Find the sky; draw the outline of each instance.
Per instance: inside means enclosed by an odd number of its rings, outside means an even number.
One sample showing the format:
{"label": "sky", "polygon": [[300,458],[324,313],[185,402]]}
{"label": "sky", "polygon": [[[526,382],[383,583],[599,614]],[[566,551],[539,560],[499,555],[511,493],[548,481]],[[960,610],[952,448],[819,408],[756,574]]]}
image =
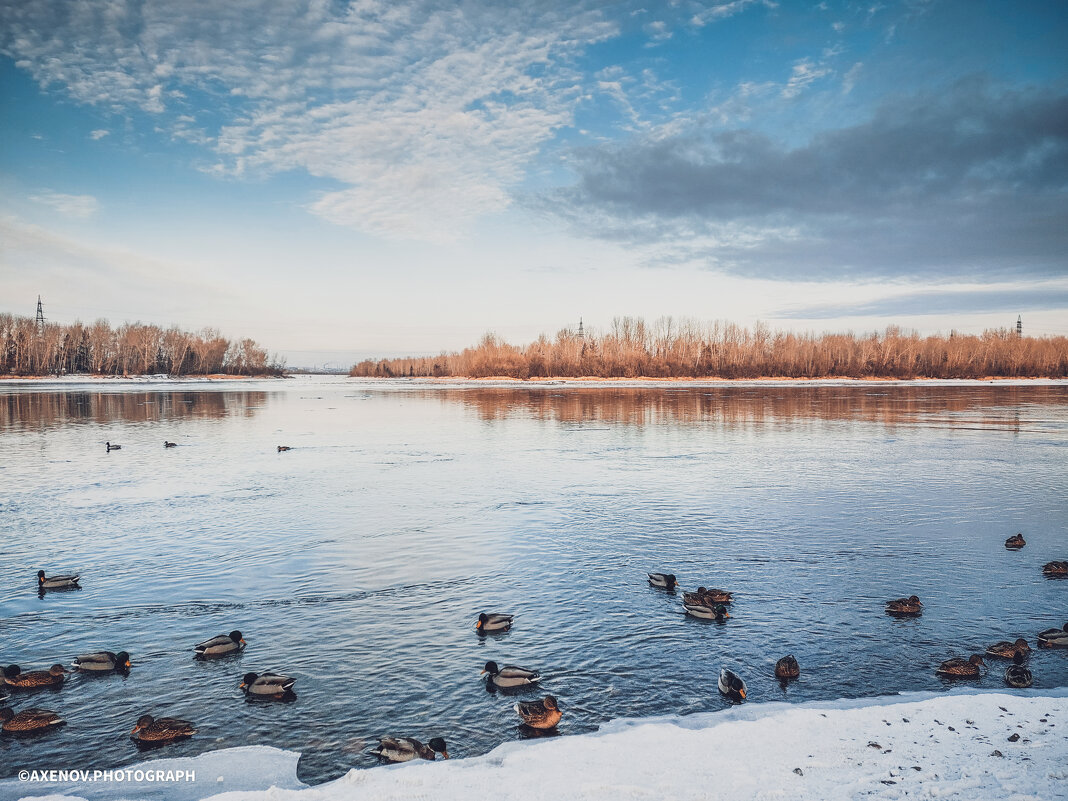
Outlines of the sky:
{"label": "sky", "polygon": [[928,333],[1012,326],[1022,314],[1026,334],[1068,333],[1068,3],[896,0],[861,3],[736,0],[658,2],[345,0],[0,0],[0,311],[33,315],[39,294],[52,321],[142,321],[253,337],[294,366],[344,366],[356,358],[461,349],[489,330],[517,343],[579,323],[602,330],[617,316],[697,318],[809,331],[876,330],[894,324]]}

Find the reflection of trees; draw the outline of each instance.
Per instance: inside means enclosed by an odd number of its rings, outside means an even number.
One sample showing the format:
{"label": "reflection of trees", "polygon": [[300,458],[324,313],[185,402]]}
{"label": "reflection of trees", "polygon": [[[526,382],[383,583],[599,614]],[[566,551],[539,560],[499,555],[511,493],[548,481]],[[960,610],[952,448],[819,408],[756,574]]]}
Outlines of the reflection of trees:
{"label": "reflection of trees", "polygon": [[267,393],[260,391],[235,391],[171,392],[149,391],[144,392],[62,391],[58,392],[14,392],[0,396],[0,430],[17,426],[39,428],[86,422],[102,424],[119,421],[136,422],[183,419],[214,419],[232,416],[252,416],[266,401]]}
{"label": "reflection of trees", "polygon": [[441,388],[419,394],[469,406],[483,419],[492,420],[523,416],[563,422],[604,422],[642,425],[663,422],[706,422],[741,425],[804,418],[828,420],[864,420],[888,425],[924,422],[965,426],[971,425],[1009,427],[1019,426],[1020,409],[1033,405],[1064,405],[1068,400],[1068,386],[907,386],[897,385],[827,386],[758,385],[632,388],[566,386]]}

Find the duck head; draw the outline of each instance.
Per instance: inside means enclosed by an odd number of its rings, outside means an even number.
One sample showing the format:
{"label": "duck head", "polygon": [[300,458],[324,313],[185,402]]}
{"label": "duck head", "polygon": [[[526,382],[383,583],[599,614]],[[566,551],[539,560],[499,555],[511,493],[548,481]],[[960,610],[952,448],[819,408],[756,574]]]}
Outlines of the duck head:
{"label": "duck head", "polygon": [[488,661],[485,665],[484,669],[481,671],[480,675],[489,674],[491,677],[497,675],[499,672],[499,667],[495,661]]}
{"label": "duck head", "polygon": [[37,574],[38,580],[39,585],[42,585],[45,581],[46,576],[45,571],[39,570]]}
{"label": "duck head", "polygon": [[235,630],[229,633],[229,638],[237,644],[242,645],[246,644],[242,634],[239,630]]}
{"label": "duck head", "polygon": [[553,695],[548,695],[543,699],[543,703],[546,708],[552,710],[558,710],[557,701]]}
{"label": "duck head", "polygon": [[475,629],[481,630],[485,625],[488,621],[488,616],[484,613],[480,613],[477,621],[475,625]]}
{"label": "duck head", "polygon": [[154,718],[150,715],[142,715],[137,721],[130,734],[135,734],[154,723]]}
{"label": "duck head", "polygon": [[7,666],[3,670],[3,674],[6,679],[16,679],[22,671],[18,665],[12,664]]}
{"label": "duck head", "polygon": [[919,604],[921,603],[919,597],[915,595],[913,595],[908,598],[909,602],[915,604]]}
{"label": "duck head", "polygon": [[677,580],[675,574],[665,574],[665,580],[666,588],[673,589],[677,587]]}
{"label": "duck head", "polygon": [[724,620],[730,617],[730,615],[727,610],[725,606],[721,604],[722,605],[718,605],[715,611],[715,615],[717,620]]}
{"label": "duck head", "polygon": [[1016,665],[1023,665],[1025,662],[1025,657],[1022,651],[1018,650],[1015,653],[1013,657],[1013,663]]}
{"label": "duck head", "polygon": [[441,754],[444,759],[448,759],[447,746],[445,740],[439,737],[435,737],[428,742],[428,746],[434,751]]}
{"label": "duck head", "polygon": [[1029,651],[1030,649],[1026,639],[1022,638],[1018,638],[1015,642],[1017,649],[1021,651]]}
{"label": "duck head", "polygon": [[977,654],[973,654],[969,659],[969,663],[976,666],[985,666],[985,663],[981,656]]}
{"label": "duck head", "polygon": [[116,668],[122,670],[129,669],[131,666],[130,655],[125,651],[120,651],[116,656]]}
{"label": "duck head", "polygon": [[241,684],[239,685],[239,689],[245,689],[249,687],[259,678],[257,673],[249,672],[243,676]]}
{"label": "duck head", "polygon": [[69,671],[65,669],[62,665],[57,663],[52,665],[47,672],[52,676],[62,676],[68,673]]}

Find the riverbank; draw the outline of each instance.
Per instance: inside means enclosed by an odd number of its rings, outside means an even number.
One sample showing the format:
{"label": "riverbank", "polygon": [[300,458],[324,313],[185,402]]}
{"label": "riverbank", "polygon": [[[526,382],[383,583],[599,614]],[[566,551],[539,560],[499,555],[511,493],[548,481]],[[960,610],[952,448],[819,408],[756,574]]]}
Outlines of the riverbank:
{"label": "riverbank", "polygon": [[746,799],[963,798],[1068,798],[1068,689],[1031,693],[1001,692],[917,693],[891,697],[796,704],[774,703],[745,705],[718,712],[686,716],[614,721],[592,734],[504,744],[484,756],[351,771],[337,780],[308,788],[295,779],[296,753],[267,747],[250,747],[211,752],[191,759],[153,760],[135,768],[195,772],[195,782],[52,785],[33,786],[13,780],[0,783],[0,791],[33,792],[23,798],[105,799],[128,798],[229,801],[398,801],[416,798],[443,801],[478,798],[531,801],[566,798],[590,801],[661,798],[683,801],[703,799]]}

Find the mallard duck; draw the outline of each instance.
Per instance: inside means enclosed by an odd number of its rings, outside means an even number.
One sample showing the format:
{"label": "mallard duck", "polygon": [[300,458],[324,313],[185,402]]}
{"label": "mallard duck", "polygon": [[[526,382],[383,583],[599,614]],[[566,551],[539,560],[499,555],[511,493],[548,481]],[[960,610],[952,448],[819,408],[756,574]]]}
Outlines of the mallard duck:
{"label": "mallard duck", "polygon": [[746,700],[747,692],[747,688],[745,683],[736,673],[724,667],[719,675],[718,688],[721,693],[731,699],[738,702],[742,702]]}
{"label": "mallard duck", "polygon": [[782,679],[791,679],[798,678],[800,674],[800,668],[796,658],[792,655],[787,655],[777,661],[774,672],[776,677]]}
{"label": "mallard duck", "polygon": [[1038,633],[1037,638],[1039,646],[1048,648],[1057,647],[1068,647],[1068,623],[1066,623],[1063,629],[1051,628]]}
{"label": "mallard duck", "polygon": [[139,742],[152,743],[162,743],[190,737],[197,733],[193,723],[185,720],[174,718],[165,718],[155,719],[150,715],[145,714],[139,718],[131,732],[131,738]]}
{"label": "mallard duck", "polygon": [[45,571],[39,570],[37,576],[39,590],[61,589],[78,587],[80,576],[76,574],[46,576]]}
{"label": "mallard duck", "polygon": [[696,618],[708,620],[714,620],[722,622],[731,617],[725,606],[721,604],[714,606],[689,604],[684,602],[684,609],[687,614]]}
{"label": "mallard duck", "polygon": [[131,667],[130,656],[125,650],[115,653],[104,651],[80,655],[73,660],[72,665],[77,670],[89,672],[126,672]]}
{"label": "mallard duck", "polygon": [[923,605],[917,595],[913,595],[907,598],[900,598],[886,602],[886,613],[893,616],[921,616],[923,609]]}
{"label": "mallard duck", "polygon": [[106,444],[106,451],[109,452],[113,450],[118,450],[123,447],[120,445],[112,445],[109,441]]}
{"label": "mallard duck", "polygon": [[1018,549],[1023,548],[1027,543],[1020,532],[1005,540],[1005,547],[1008,549]]}
{"label": "mallard duck", "polygon": [[555,728],[563,716],[553,695],[546,695],[543,699],[534,701],[520,702],[514,705],[515,710],[523,720],[524,724],[531,728],[545,730]]}
{"label": "mallard duck", "polygon": [[167,441],[164,442],[164,447],[166,448],[170,448],[177,447],[177,443]]}
{"label": "mallard duck", "polygon": [[669,589],[675,589],[677,586],[677,581],[675,575],[662,573],[649,573],[648,578],[649,582],[652,586]]}
{"label": "mallard duck", "polygon": [[379,745],[370,752],[384,760],[395,763],[407,762],[417,758],[433,761],[438,753],[442,754],[443,759],[448,759],[447,746],[445,740],[439,737],[432,738],[426,745],[413,738],[404,738],[382,737],[379,741]]}
{"label": "mallard duck", "polygon": [[488,661],[479,675],[488,674],[488,681],[492,681],[497,687],[508,688],[519,687],[534,684],[540,681],[541,677],[539,672],[512,665],[506,665],[500,668],[495,661]]}
{"label": "mallard duck", "polygon": [[1027,654],[1030,650],[1027,641],[1023,638],[1019,638],[1014,642],[1004,641],[998,642],[986,649],[986,654],[990,656],[1011,659],[1018,653]]}
{"label": "mallard duck", "polygon": [[3,669],[3,680],[6,685],[16,689],[61,688],[68,671],[59,664],[54,664],[47,671],[43,670],[26,672],[22,672],[18,665],[9,665]]}
{"label": "mallard duck", "polygon": [[234,630],[228,634],[220,635],[198,644],[194,648],[196,658],[211,658],[232,655],[244,650],[246,643],[240,631]]}
{"label": "mallard duck", "polygon": [[1011,687],[1020,688],[1026,688],[1031,686],[1033,682],[1033,677],[1031,671],[1023,665],[1025,656],[1021,652],[1017,652],[1013,658],[1013,664],[1009,666],[1006,670],[1004,679],[1006,684]]}
{"label": "mallard duck", "polygon": [[980,655],[975,654],[966,660],[962,658],[953,658],[945,661],[940,664],[935,672],[939,675],[956,678],[976,678],[980,676],[980,666],[985,666],[985,663]]}
{"label": "mallard duck", "polygon": [[66,722],[56,712],[34,708],[26,709],[16,714],[11,708],[1,708],[0,713],[0,729],[5,732],[17,733],[22,732],[38,731],[62,725]]}
{"label": "mallard duck", "polygon": [[269,697],[278,698],[290,692],[296,680],[287,676],[270,672],[260,675],[250,672],[245,674],[239,686],[246,694],[259,697]]}
{"label": "mallard duck", "polygon": [[495,613],[480,613],[477,621],[475,627],[480,633],[508,631],[511,628],[514,615],[501,614]]}
{"label": "mallard duck", "polygon": [[1045,564],[1042,569],[1043,574],[1047,576],[1058,577],[1068,576],[1068,562],[1064,561],[1052,561]]}
{"label": "mallard duck", "polygon": [[292,449],[291,446],[288,446],[281,445],[277,446],[277,452],[283,452],[288,451]]}

